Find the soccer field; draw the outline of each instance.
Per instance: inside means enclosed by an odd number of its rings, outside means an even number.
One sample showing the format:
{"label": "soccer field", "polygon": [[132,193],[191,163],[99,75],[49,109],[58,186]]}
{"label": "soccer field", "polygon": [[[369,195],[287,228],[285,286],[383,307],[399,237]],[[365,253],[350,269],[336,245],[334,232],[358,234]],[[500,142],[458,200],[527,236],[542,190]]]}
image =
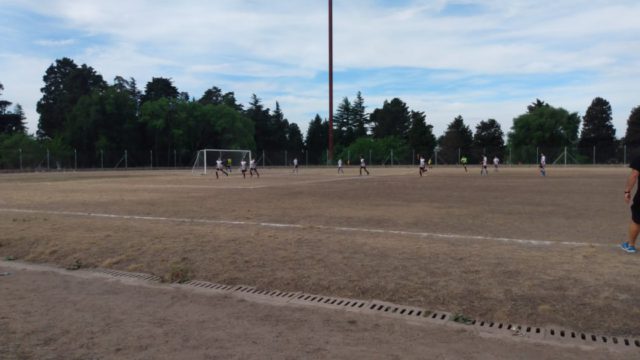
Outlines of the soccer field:
{"label": "soccer field", "polygon": [[191,272],[193,279],[361,299],[374,299],[462,314],[470,318],[542,326],[560,326],[576,330],[613,335],[640,336],[640,284],[636,279],[640,256],[623,252],[617,246],[625,237],[630,214],[622,199],[628,168],[548,168],[548,177],[542,178],[535,167],[503,168],[482,178],[477,165],[465,173],[461,167],[438,167],[419,178],[417,167],[370,168],[371,176],[358,176],[358,167],[347,167],[343,176],[333,168],[301,168],[297,176],[288,169],[261,169],[261,178],[243,178],[237,170],[217,181],[214,175],[195,175],[190,171],[131,171],[9,174],[0,175],[0,256],[68,266],[78,261],[83,266],[147,272],[168,278],[177,267]]}

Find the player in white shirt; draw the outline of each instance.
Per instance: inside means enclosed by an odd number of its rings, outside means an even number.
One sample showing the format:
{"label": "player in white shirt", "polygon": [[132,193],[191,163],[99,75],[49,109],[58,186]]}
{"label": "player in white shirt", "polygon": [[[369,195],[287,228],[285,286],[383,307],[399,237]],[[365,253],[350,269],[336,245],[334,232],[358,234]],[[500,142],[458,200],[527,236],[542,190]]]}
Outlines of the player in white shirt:
{"label": "player in white shirt", "polygon": [[343,162],[341,158],[340,158],[337,163],[338,167],[338,174],[342,173],[343,174],[344,174],[343,167]]}
{"label": "player in white shirt", "polygon": [[219,157],[216,161],[216,178],[218,179],[219,177],[218,172],[220,171],[226,176],[228,176],[228,174],[223,168],[222,161]]}
{"label": "player in white shirt", "polygon": [[481,175],[483,175],[483,171],[485,175],[488,175],[487,162],[487,158],[484,154],[483,157],[482,162]]}
{"label": "player in white shirt", "polygon": [[493,161],[494,167],[494,171],[497,172],[498,170],[500,160],[499,159],[497,156],[494,156]]}
{"label": "player in white shirt", "polygon": [[293,173],[298,174],[298,160],[299,159],[295,158],[293,160]]}
{"label": "player in white shirt", "polygon": [[240,163],[240,168],[244,179],[245,177],[246,179],[247,163],[243,158]]}
{"label": "player in white shirt", "polygon": [[260,176],[257,169],[257,165],[255,159],[251,159],[250,162],[250,176],[253,177],[253,176],[254,171],[259,179]]}
{"label": "player in white shirt", "polygon": [[367,170],[365,160],[363,156],[361,154],[360,159],[360,177],[362,174],[363,169],[365,171],[367,175],[369,175],[369,171]]}
{"label": "player in white shirt", "polygon": [[539,165],[541,176],[546,176],[546,158],[544,154],[542,152],[541,154],[540,163]]}
{"label": "player in white shirt", "polygon": [[420,155],[419,158],[419,174],[422,178],[424,172],[426,172],[426,162],[424,157]]}

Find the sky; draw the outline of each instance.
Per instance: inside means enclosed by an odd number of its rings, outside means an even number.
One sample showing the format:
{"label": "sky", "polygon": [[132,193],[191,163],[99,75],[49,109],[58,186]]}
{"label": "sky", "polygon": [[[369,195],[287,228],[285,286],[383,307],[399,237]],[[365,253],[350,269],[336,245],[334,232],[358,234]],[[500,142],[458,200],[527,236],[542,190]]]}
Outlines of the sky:
{"label": "sky", "polygon": [[[507,134],[516,117],[526,112],[526,107],[537,99],[582,115],[596,96],[611,102],[617,137],[623,136],[631,109],[640,104],[640,2],[636,0],[458,0],[415,1],[411,0],[333,0],[334,55],[334,109],[346,96],[352,101],[360,90],[369,113],[386,101],[399,96],[412,110],[423,111],[438,137],[459,114],[473,130],[480,121],[495,118]],[[46,69],[59,58],[67,57],[92,67],[111,84],[115,76],[134,77],[141,88],[154,77],[171,78],[177,88],[198,99],[211,86],[234,92],[239,102],[246,105],[254,93],[272,110],[278,101],[288,121],[297,123],[304,133],[315,114],[328,118],[328,2],[319,0],[177,0],[0,0],[0,82],[5,86],[1,99],[23,105],[30,134],[37,130],[38,116],[36,109]]]}

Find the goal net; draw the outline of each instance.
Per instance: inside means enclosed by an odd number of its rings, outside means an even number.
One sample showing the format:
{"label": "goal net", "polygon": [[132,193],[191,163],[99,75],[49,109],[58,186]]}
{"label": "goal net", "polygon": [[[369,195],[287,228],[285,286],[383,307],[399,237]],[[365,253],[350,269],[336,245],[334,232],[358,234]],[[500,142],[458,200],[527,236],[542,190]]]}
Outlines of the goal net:
{"label": "goal net", "polygon": [[217,159],[220,159],[222,163],[223,169],[227,169],[227,167],[230,163],[232,171],[239,171],[241,162],[242,160],[246,161],[248,169],[251,158],[251,151],[249,150],[212,149],[202,149],[197,152],[196,159],[192,169],[192,173],[208,174],[206,172],[215,172]]}

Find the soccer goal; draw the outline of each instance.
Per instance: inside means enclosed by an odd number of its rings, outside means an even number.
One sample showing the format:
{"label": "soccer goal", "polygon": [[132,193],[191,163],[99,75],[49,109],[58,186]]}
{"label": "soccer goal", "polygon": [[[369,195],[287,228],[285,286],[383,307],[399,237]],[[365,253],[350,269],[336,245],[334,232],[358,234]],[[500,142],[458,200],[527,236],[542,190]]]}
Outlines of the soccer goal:
{"label": "soccer goal", "polygon": [[251,150],[214,149],[202,149],[197,152],[196,159],[192,169],[192,173],[207,174],[207,171],[215,171],[217,159],[220,159],[222,163],[223,168],[226,168],[230,163],[231,169],[239,169],[242,160],[246,161],[247,169],[251,160]]}

